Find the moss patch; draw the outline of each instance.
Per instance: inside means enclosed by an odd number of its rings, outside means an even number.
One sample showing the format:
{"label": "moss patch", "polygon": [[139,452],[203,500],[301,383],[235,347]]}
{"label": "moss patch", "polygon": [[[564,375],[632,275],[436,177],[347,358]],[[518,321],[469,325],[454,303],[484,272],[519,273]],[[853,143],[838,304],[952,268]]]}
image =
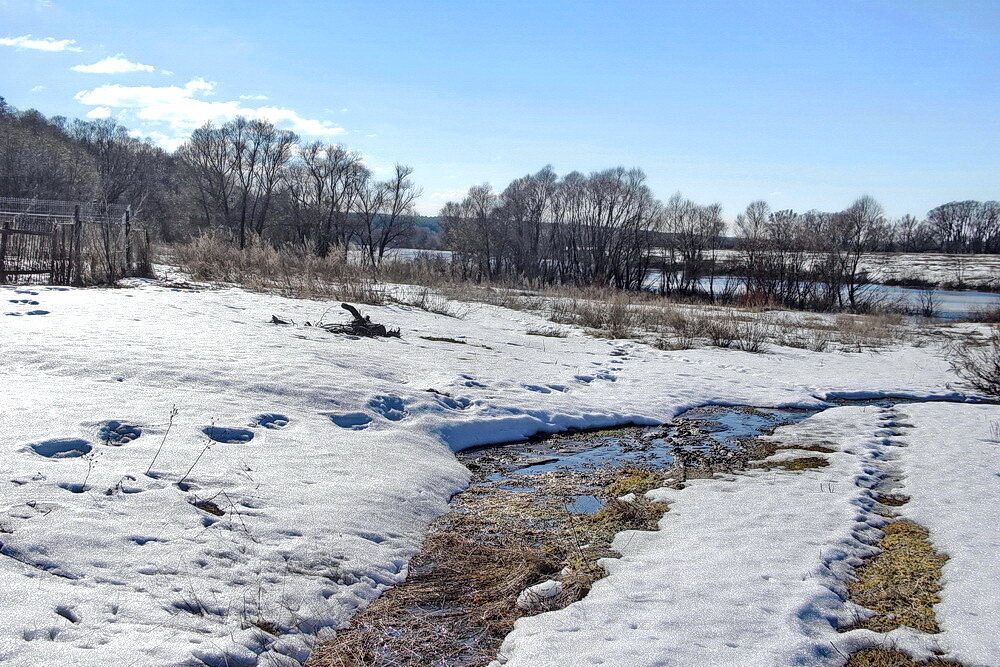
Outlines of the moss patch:
{"label": "moss patch", "polygon": [[887,632],[901,626],[909,626],[927,634],[940,632],[934,613],[933,605],[939,601],[941,570],[948,557],[936,552],[929,540],[927,530],[912,521],[900,520],[887,524],[883,529],[885,535],[877,544],[881,552],[865,561],[856,571],[854,581],[848,583],[850,601],[872,610],[877,614],[847,629],[863,628],[878,632]]}

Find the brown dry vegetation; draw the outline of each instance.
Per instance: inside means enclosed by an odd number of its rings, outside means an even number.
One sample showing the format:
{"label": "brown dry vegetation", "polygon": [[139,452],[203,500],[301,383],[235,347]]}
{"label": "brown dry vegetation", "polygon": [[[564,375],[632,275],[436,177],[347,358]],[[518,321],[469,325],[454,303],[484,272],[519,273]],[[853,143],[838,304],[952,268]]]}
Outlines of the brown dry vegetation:
{"label": "brown dry vegetation", "polygon": [[[521,590],[552,577],[563,584],[563,593],[547,602],[545,609],[561,608],[584,596],[592,584],[604,574],[596,559],[615,555],[609,546],[616,533],[631,529],[653,530],[667,506],[640,498],[630,503],[610,499],[603,509],[590,516],[573,515],[564,509],[559,498],[531,492],[499,491],[494,487],[474,486],[452,499],[454,511],[435,522],[419,553],[410,564],[408,580],[392,588],[352,619],[352,624],[314,652],[309,664],[318,667],[433,664],[438,665],[485,665],[491,661],[517,618],[525,614],[515,603]],[[551,479],[558,486],[558,476]]]}
{"label": "brown dry vegetation", "polygon": [[[857,352],[905,342],[922,343],[925,339],[898,314],[834,315],[773,310],[767,305],[719,306],[691,297],[664,297],[651,292],[618,290],[608,287],[550,286],[471,283],[455,280],[444,258],[432,256],[385,260],[376,272],[337,250],[324,257],[291,248],[278,249],[255,240],[243,251],[214,236],[201,236],[187,244],[173,247],[161,260],[181,264],[195,279],[242,285],[250,289],[275,292],[291,297],[331,299],[367,304],[404,303],[432,312],[455,317],[465,316],[461,302],[478,302],[538,314],[558,324],[572,324],[604,338],[639,338],[662,349],[683,349],[707,345],[763,353],[772,344],[818,351],[837,350]],[[560,329],[540,327],[532,330],[533,335],[564,336]],[[423,289],[400,289],[392,285],[416,285]]]}
{"label": "brown dry vegetation", "polygon": [[853,653],[849,657],[845,667],[961,667],[961,663],[937,658],[925,661],[916,661],[905,653],[900,650],[877,648],[875,649],[866,649]]}
{"label": "brown dry vegetation", "polygon": [[780,461],[766,461],[756,465],[757,467],[768,468],[783,468],[784,470],[795,471],[820,468],[829,466],[829,462],[826,458],[820,457],[797,457],[799,458],[788,459]]}
{"label": "brown dry vegetation", "polygon": [[933,605],[939,602],[941,570],[948,557],[937,553],[931,543],[926,529],[908,520],[899,520],[888,524],[882,529],[885,535],[877,544],[881,552],[865,561],[856,571],[854,581],[849,582],[849,599],[856,604],[874,611],[875,615],[848,629],[863,628],[878,632],[887,632],[901,626],[908,626],[926,633],[936,633],[940,631],[935,618]]}

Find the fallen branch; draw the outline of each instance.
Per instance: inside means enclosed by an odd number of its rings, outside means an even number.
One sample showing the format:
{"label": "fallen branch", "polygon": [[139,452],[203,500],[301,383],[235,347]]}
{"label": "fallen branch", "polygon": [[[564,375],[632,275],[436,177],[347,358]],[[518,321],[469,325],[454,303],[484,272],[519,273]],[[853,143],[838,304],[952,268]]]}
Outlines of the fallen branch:
{"label": "fallen branch", "polygon": [[353,320],[347,324],[341,324],[335,323],[314,325],[329,332],[364,337],[400,337],[400,329],[390,329],[383,325],[372,322],[370,316],[364,316],[354,306],[342,302],[341,307],[351,313]]}

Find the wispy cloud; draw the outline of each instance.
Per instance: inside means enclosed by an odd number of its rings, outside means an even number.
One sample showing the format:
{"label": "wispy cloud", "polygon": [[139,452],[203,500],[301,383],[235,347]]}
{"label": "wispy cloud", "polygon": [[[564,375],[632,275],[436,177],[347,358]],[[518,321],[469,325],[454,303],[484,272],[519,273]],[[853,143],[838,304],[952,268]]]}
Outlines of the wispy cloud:
{"label": "wispy cloud", "polygon": [[111,108],[104,106],[99,106],[90,110],[86,115],[88,118],[97,119],[106,119],[111,117],[112,113]]}
{"label": "wispy cloud", "polygon": [[36,85],[29,90],[33,93],[38,92],[44,90],[44,86],[42,85]]}
{"label": "wispy cloud", "polygon": [[193,130],[208,121],[223,122],[239,116],[269,120],[279,127],[289,129],[304,135],[317,136],[330,136],[344,133],[343,129],[327,121],[305,118],[292,109],[271,106],[249,107],[239,100],[223,101],[204,99],[215,92],[216,84],[197,77],[180,86],[130,86],[111,84],[78,92],[74,97],[80,103],[101,109],[100,114],[124,109],[140,121],[160,124],[160,130],[143,130],[143,135],[166,147],[174,146]]}
{"label": "wispy cloud", "polygon": [[137,62],[130,61],[121,54],[114,56],[110,56],[89,65],[77,65],[70,68],[71,70],[84,73],[103,74],[114,74],[138,72],[150,72],[155,71],[155,67]]}
{"label": "wispy cloud", "polygon": [[265,100],[269,99],[268,96],[259,94],[249,94],[245,95],[240,95],[238,99],[245,100]]}
{"label": "wispy cloud", "polygon": [[0,38],[0,45],[14,47],[18,49],[27,49],[51,52],[69,51],[78,52],[83,50],[76,46],[76,40],[68,39],[62,39],[58,40],[50,37],[40,38],[33,38],[31,34],[14,37],[8,37]]}

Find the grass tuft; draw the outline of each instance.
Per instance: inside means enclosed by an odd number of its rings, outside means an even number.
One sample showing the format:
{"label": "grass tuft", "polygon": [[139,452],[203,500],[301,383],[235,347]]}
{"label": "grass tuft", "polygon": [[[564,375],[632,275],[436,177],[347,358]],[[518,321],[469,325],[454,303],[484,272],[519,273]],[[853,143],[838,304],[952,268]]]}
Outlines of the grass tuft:
{"label": "grass tuft", "polygon": [[801,457],[775,462],[767,461],[758,465],[761,467],[770,468],[779,467],[791,471],[796,471],[810,469],[815,469],[829,466],[829,462],[826,458],[820,457]]}
{"label": "grass tuft", "polygon": [[661,487],[665,484],[665,478],[663,474],[650,470],[628,470],[623,477],[605,488],[607,495],[616,498],[632,493],[638,496],[650,490]]}
{"label": "grass tuft", "polygon": [[961,667],[961,663],[936,658],[926,661],[916,661],[904,652],[893,649],[876,648],[857,651],[849,656],[846,667],[951,667]]}
{"label": "grass tuft", "polygon": [[885,535],[877,544],[881,552],[865,561],[856,571],[855,580],[848,583],[850,601],[876,612],[871,618],[861,621],[850,629],[863,628],[878,632],[888,632],[900,626],[909,626],[927,634],[940,632],[934,613],[933,605],[939,602],[941,570],[948,557],[936,552],[928,537],[928,530],[908,520],[899,520],[888,524],[882,529]]}

